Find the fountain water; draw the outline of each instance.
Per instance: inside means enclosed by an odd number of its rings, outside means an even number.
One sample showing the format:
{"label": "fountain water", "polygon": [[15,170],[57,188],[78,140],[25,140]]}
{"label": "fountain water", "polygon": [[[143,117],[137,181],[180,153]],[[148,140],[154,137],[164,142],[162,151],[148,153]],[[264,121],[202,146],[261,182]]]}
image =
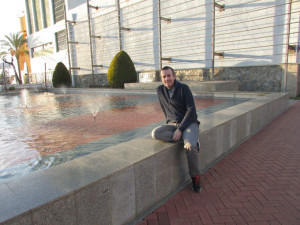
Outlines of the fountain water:
{"label": "fountain water", "polygon": [[88,107],[90,111],[94,118],[95,123],[96,122],[96,118],[97,114],[99,111],[100,105],[98,104],[89,104]]}
{"label": "fountain water", "polygon": [[[155,94],[145,95],[134,94],[128,95],[112,93],[99,92],[89,93],[68,93],[68,95],[62,95],[62,90],[57,90],[58,93],[47,92],[41,93],[30,92],[24,89],[20,94],[4,96],[0,96],[0,127],[6,131],[0,135],[0,183],[6,179],[22,175],[37,170],[50,167],[93,152],[101,150],[113,145],[118,144],[149,133],[164,120]],[[222,101],[218,100],[202,99],[196,99],[195,102],[199,109],[215,105],[216,107],[223,108]],[[93,127],[89,124],[91,113],[94,118]],[[25,106],[29,107],[24,110]]]}
{"label": "fountain water", "polygon": [[35,87],[33,88],[34,92],[38,93],[39,92],[38,88]]}
{"label": "fountain water", "polygon": [[67,90],[67,87],[63,86],[60,88],[62,93],[65,95]]}
{"label": "fountain water", "polygon": [[23,105],[25,105],[26,109],[28,107],[29,99],[28,90],[27,89],[23,89],[21,92],[21,97],[22,95],[21,99],[22,98]]}

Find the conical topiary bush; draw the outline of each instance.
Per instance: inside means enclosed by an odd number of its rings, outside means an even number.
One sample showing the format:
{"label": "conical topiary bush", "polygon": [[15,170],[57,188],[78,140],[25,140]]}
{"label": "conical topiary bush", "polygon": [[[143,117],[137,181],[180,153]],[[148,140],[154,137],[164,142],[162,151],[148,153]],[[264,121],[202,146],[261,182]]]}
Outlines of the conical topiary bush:
{"label": "conical topiary bush", "polygon": [[124,83],[136,82],[137,80],[137,75],[134,64],[128,54],[123,50],[121,50],[113,59],[108,70],[107,77],[109,86],[115,88],[122,88],[124,87]]}
{"label": "conical topiary bush", "polygon": [[70,87],[72,82],[71,79],[70,73],[69,72],[65,65],[61,62],[58,62],[56,66],[53,73],[52,82],[54,87],[60,87],[64,86],[66,87]]}

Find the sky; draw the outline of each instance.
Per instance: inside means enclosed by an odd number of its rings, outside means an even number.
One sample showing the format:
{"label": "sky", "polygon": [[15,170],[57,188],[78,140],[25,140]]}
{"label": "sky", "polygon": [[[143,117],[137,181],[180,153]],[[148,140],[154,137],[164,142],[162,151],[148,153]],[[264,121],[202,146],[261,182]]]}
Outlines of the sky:
{"label": "sky", "polygon": [[25,11],[25,0],[0,0],[0,25],[0,40],[4,40],[4,35],[8,35],[10,33],[15,33],[20,31],[19,17],[22,13],[22,11]]}

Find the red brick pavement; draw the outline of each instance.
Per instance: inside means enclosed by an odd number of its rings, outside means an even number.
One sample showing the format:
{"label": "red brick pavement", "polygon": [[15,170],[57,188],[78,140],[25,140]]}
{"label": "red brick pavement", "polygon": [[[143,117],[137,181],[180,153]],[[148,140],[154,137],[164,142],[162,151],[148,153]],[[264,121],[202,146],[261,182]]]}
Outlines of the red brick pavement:
{"label": "red brick pavement", "polygon": [[285,112],[260,131],[254,135],[201,176],[201,181],[203,188],[199,194],[193,193],[189,185],[184,189],[171,198],[152,213],[137,224],[142,225],[214,225],[212,224],[221,225],[244,225],[300,225],[300,146],[299,142],[300,132],[300,102],[298,101]]}

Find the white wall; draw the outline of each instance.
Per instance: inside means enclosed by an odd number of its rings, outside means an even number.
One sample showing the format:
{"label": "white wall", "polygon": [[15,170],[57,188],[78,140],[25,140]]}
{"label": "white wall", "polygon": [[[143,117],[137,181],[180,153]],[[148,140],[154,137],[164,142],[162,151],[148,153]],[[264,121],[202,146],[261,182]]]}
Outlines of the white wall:
{"label": "white wall", "polygon": [[[225,11],[220,12],[216,7],[215,34],[215,52],[224,52],[224,58],[215,57],[215,67],[249,66],[266,65],[277,65],[285,63],[288,13],[288,0],[264,0],[260,1],[238,0],[218,1],[219,4],[225,4]],[[212,66],[212,0],[205,1],[183,0],[161,0],[161,17],[171,18],[171,22],[161,21],[162,37],[162,57],[171,57],[171,62],[163,61],[163,65],[170,65],[177,69],[208,68]],[[158,0],[120,0],[121,26],[130,28],[130,31],[121,31],[122,47],[132,59],[138,71],[159,70],[159,45]],[[118,15],[116,1],[108,0],[90,0],[90,5],[99,6],[99,10],[90,9],[91,19],[91,31],[93,35],[101,36],[101,39],[92,39],[93,65],[103,65],[103,68],[95,68],[94,73],[106,73],[111,61],[120,48],[119,44]],[[72,1],[67,14],[67,20],[77,19],[76,25],[70,25],[70,41],[77,41],[79,45],[70,45],[71,55],[71,63],[73,67],[81,67],[72,73],[76,75],[92,73],[91,68],[91,63],[86,1],[82,0]],[[55,41],[55,32],[64,29],[64,21],[29,36],[30,47],[49,41]],[[293,2],[292,6],[290,40],[290,44],[299,45],[299,20],[300,2]],[[68,65],[65,53],[61,53],[41,59],[33,59],[32,70],[37,71],[40,60],[50,60],[52,65],[58,60],[64,60]],[[289,63],[295,63],[297,59],[295,54],[290,56]]]}

